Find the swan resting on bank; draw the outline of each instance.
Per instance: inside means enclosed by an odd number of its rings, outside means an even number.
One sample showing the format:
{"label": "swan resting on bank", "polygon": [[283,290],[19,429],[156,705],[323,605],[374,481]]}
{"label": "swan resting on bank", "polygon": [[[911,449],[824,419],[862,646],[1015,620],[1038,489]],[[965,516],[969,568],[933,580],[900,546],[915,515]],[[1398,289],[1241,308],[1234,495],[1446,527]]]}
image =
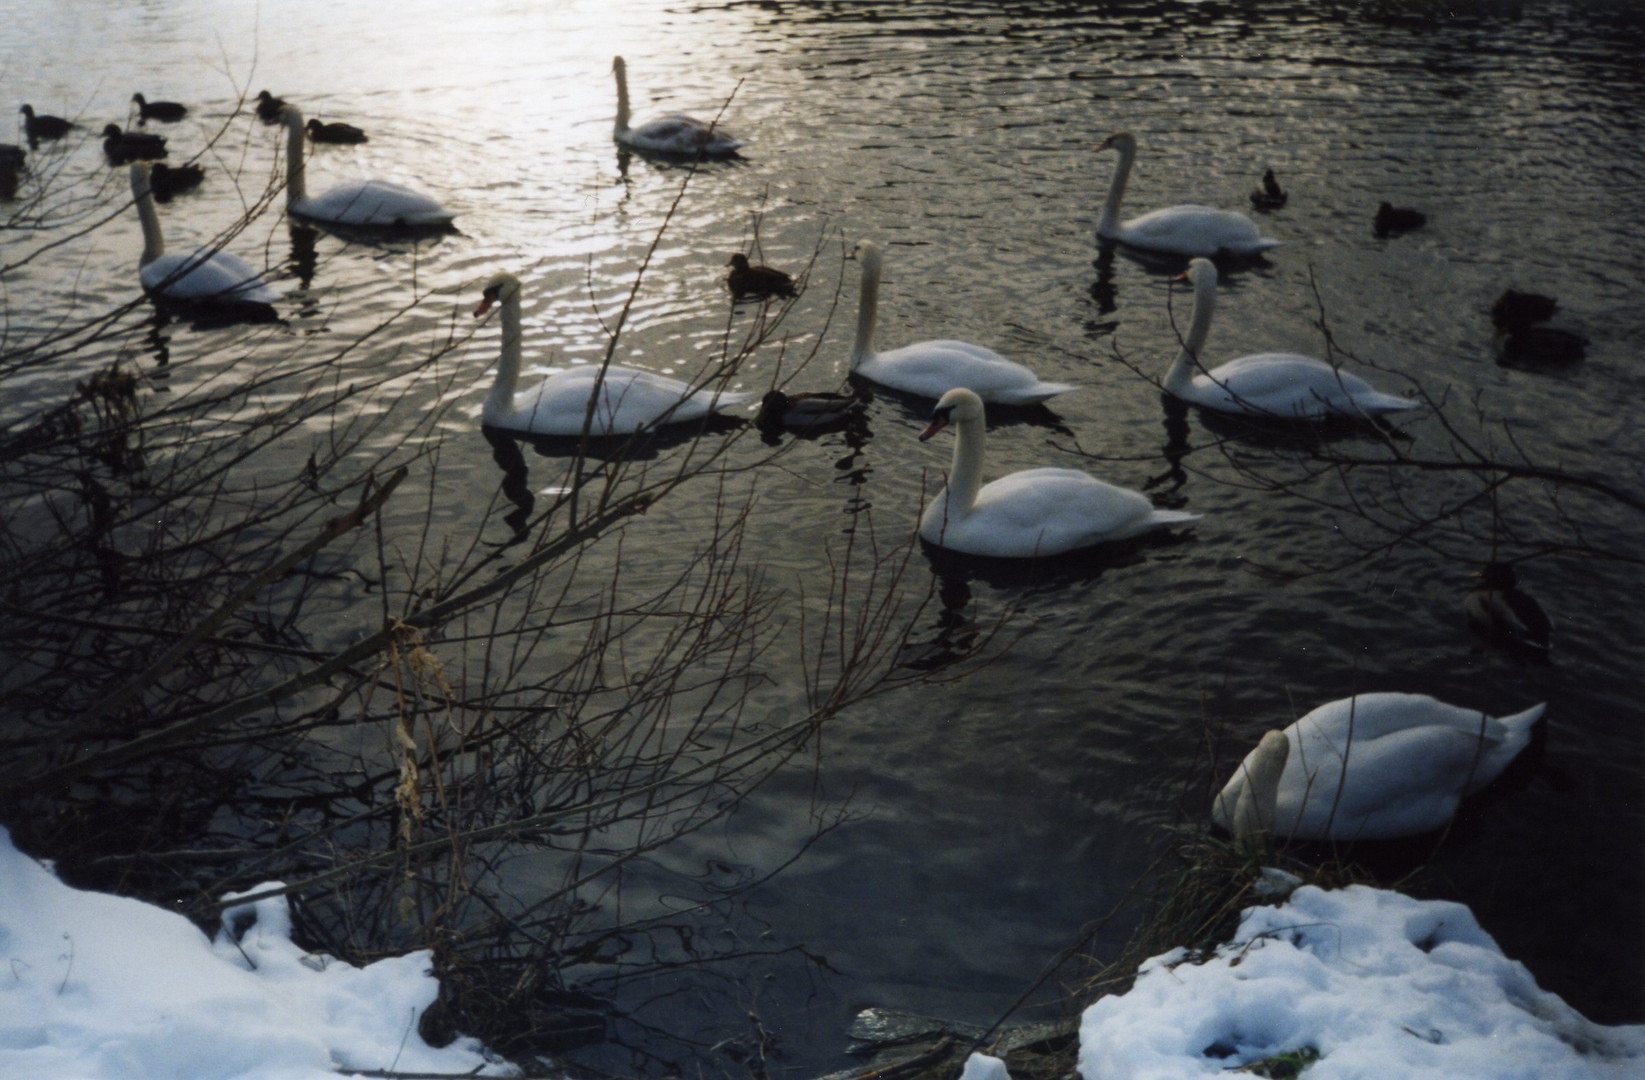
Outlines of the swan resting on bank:
{"label": "swan resting on bank", "polygon": [[1281,731],[1285,745],[1267,736],[1241,763],[1212,805],[1212,820],[1233,832],[1255,820],[1279,838],[1350,841],[1417,835],[1439,829],[1452,819],[1462,799],[1491,784],[1529,743],[1532,726],[1545,712],[1543,703],[1502,719],[1442,702],[1427,695],[1388,692],[1363,694],[1323,704]]}
{"label": "swan resting on bank", "polygon": [[883,251],[877,243],[867,240],[857,243],[853,254],[860,261],[862,274],[857,331],[850,358],[850,369],[862,377],[894,390],[934,399],[957,387],[966,387],[987,403],[1028,406],[1077,388],[1069,384],[1042,382],[1030,369],[980,345],[954,340],[928,340],[882,352],[875,350],[878,293],[883,265]]}
{"label": "swan resting on bank", "polygon": [[1209,259],[1195,258],[1183,275],[1194,287],[1193,312],[1189,332],[1162,385],[1165,392],[1185,403],[1219,412],[1286,420],[1319,420],[1335,417],[1366,419],[1388,413],[1420,408],[1422,403],[1380,391],[1367,382],[1320,360],[1298,354],[1264,353],[1241,357],[1196,374],[1216,303],[1218,272]]}
{"label": "swan resting on bank", "polygon": [[1119,156],[1096,230],[1100,238],[1144,250],[1185,257],[1252,256],[1282,245],[1282,241],[1263,237],[1257,225],[1243,214],[1195,205],[1178,205],[1155,210],[1121,223],[1119,209],[1137,153],[1137,139],[1130,132],[1114,133],[1097,146],[1097,151],[1116,150]]}
{"label": "swan resting on bank", "polygon": [[956,388],[944,394],[933,411],[931,422],[918,438],[925,442],[949,424],[956,428],[957,438],[947,486],[927,507],[920,521],[920,537],[932,545],[970,555],[1005,558],[1024,558],[1056,555],[1129,538],[1164,526],[1197,520],[1199,515],[1155,508],[1143,493],[1109,484],[1076,469],[1040,468],[1013,473],[985,485],[981,483],[985,451],[985,403],[968,388]]}
{"label": "swan resting on bank", "polygon": [[[501,307],[502,345],[497,377],[482,411],[484,425],[521,433],[551,436],[581,436],[586,428],[593,437],[626,437],[655,426],[701,420],[718,410],[749,400],[753,394],[721,392],[629,367],[586,365],[555,372],[534,387],[518,390],[522,351],[520,283],[514,275],[502,271],[484,284],[483,298],[473,314],[478,318],[497,305]],[[596,401],[590,417],[589,400]]]}

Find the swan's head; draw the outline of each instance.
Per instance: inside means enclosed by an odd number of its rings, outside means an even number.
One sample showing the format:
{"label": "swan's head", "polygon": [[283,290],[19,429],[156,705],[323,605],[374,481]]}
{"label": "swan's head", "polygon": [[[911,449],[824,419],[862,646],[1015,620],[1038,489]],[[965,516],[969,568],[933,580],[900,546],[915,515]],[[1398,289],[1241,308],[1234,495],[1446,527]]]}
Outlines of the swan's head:
{"label": "swan's head", "polygon": [[614,57],[612,65],[612,70],[617,74],[621,75],[626,73],[626,63],[623,57],[619,55]]}
{"label": "swan's head", "polygon": [[1122,154],[1130,154],[1135,152],[1137,144],[1135,136],[1131,132],[1121,131],[1112,134],[1102,141],[1096,148],[1098,152],[1112,149],[1118,151]]}
{"label": "swan's head", "polygon": [[300,111],[297,107],[290,105],[283,105],[278,114],[280,120],[290,130],[300,133],[304,131],[304,120]]}
{"label": "swan's head", "polygon": [[1197,257],[1191,260],[1187,270],[1172,279],[1174,281],[1187,281],[1197,289],[1203,282],[1208,282],[1212,288],[1217,284],[1218,274],[1215,264],[1209,258]]}
{"label": "swan's head", "polygon": [[131,101],[137,104],[141,107],[146,105],[146,99],[142,93],[138,92],[133,94]]}
{"label": "swan's head", "polygon": [[850,258],[861,261],[864,274],[878,274],[881,268],[882,254],[882,247],[874,241],[865,239],[858,242],[851,253]]}
{"label": "swan's head", "polygon": [[978,395],[966,388],[957,387],[945,393],[934,408],[929,425],[919,436],[920,441],[925,442],[951,423],[960,423],[982,419],[985,414],[984,404]]}
{"label": "swan's head", "polygon": [[473,313],[476,318],[483,316],[495,305],[506,301],[518,295],[520,288],[520,282],[512,273],[500,272],[487,281],[483,287],[483,296]]}
{"label": "swan's head", "polygon": [[35,114],[31,104],[23,104],[20,109],[20,113],[30,118],[33,118]]}

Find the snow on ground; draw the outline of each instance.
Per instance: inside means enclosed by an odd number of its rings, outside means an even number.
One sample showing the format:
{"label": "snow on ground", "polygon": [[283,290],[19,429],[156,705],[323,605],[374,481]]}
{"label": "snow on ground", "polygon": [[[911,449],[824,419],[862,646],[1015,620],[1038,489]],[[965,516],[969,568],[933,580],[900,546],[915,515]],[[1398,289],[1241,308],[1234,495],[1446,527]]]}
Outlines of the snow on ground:
{"label": "snow on ground", "polygon": [[[1144,963],[1132,991],[1096,1001],[1082,1016],[1080,1062],[1082,1080],[1170,1080],[1217,1075],[1285,1052],[1316,1052],[1306,1080],[1638,1080],[1645,1075],[1645,1026],[1605,1027],[1591,1023],[1537,984],[1523,964],[1507,959],[1463,905],[1355,886],[1333,892],[1300,887],[1283,904],[1247,909],[1234,939],[1197,963],[1179,949]],[[239,905],[224,914],[231,926],[254,920],[237,938],[221,930],[214,940],[177,914],[130,899],[72,889],[12,846],[8,832],[0,830],[0,1080],[324,1080],[340,1069],[412,1073],[508,1075],[473,1039],[434,1050],[417,1035],[417,1021],[438,994],[426,951],[361,967],[304,952],[290,940],[290,914],[283,898]],[[962,1080],[1010,1080],[1002,1062],[974,1054]]]}
{"label": "snow on ground", "polygon": [[1603,1027],[1586,1020],[1557,996],[1540,989],[1524,964],[1508,959],[1463,904],[1417,900],[1398,893],[1356,885],[1329,892],[1313,887],[1298,888],[1284,905],[1248,908],[1232,941],[1197,965],[1180,949],[1146,961],[1129,993],[1099,1000],[1084,1012],[1080,1032],[1082,1080],[1161,1080],[1219,1075],[1261,1059],[1310,1047],[1319,1057],[1303,1074],[1307,1080],[1465,1080],[1639,1080],[1645,1076],[1645,1026]]}
{"label": "snow on ground", "polygon": [[334,1080],[338,1069],[507,1075],[472,1038],[435,1050],[418,1037],[418,1019],[438,994],[427,951],[386,959],[360,969],[331,957],[308,955],[291,941],[289,911],[282,897],[226,911],[225,919],[240,926],[255,917],[237,942],[224,930],[211,940],[183,916],[135,900],[70,888],[13,846],[8,831],[0,829],[0,1079],[42,1080]]}

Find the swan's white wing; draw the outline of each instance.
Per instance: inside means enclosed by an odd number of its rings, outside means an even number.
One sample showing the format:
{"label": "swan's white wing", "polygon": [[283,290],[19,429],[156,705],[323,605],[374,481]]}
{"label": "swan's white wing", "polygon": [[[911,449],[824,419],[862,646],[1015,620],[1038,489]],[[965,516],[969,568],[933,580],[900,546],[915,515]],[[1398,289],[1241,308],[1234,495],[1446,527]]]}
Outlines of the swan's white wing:
{"label": "swan's white wing", "polygon": [[1124,222],[1117,235],[1122,242],[1147,249],[1186,256],[1213,257],[1219,253],[1250,254],[1280,246],[1280,241],[1264,238],[1255,223],[1241,214],[1195,205],[1180,205],[1155,210]]}
{"label": "swan's white wing", "polygon": [[[590,427],[591,435],[623,437],[659,422],[681,422],[699,419],[711,412],[749,399],[747,393],[721,393],[717,397],[708,389],[693,393],[690,383],[632,368],[613,366],[607,369]],[[504,426],[549,435],[580,436],[588,404],[600,372],[595,366],[582,366],[555,373],[534,389],[516,396],[513,420]]]}
{"label": "swan's white wing", "polygon": [[376,228],[448,225],[456,216],[430,197],[399,184],[373,179],[362,182],[343,184],[317,196],[301,200],[294,208],[298,215],[336,224]]}
{"label": "swan's white wing", "polygon": [[1060,554],[1112,540],[1123,539],[1176,520],[1190,520],[1193,516],[1157,511],[1142,493],[1112,485],[1077,470],[1044,468],[1013,473],[982,487],[970,512],[957,520],[946,516],[946,497],[931,504],[921,522],[921,535],[930,542],[968,554],[1013,558]]}
{"label": "swan's white wing", "polygon": [[671,114],[629,130],[621,136],[622,141],[640,150],[666,154],[688,155],[700,152],[711,154],[728,154],[742,146],[743,142],[721,129],[715,128],[700,120],[683,114]]}
{"label": "swan's white wing", "polygon": [[1030,369],[982,346],[955,340],[930,340],[874,354],[860,362],[855,370],[866,378],[901,391],[936,398],[957,387],[968,387],[987,403],[1024,404],[1045,399],[1075,388],[1067,384],[1042,382]]}
{"label": "swan's white wing", "polygon": [[217,251],[202,259],[200,253],[188,254],[174,252],[164,253],[140,268],[140,280],[146,290],[157,291],[174,300],[272,304],[278,300],[278,296],[251,266],[231,252]]}
{"label": "swan's white wing", "polygon": [[1318,417],[1333,413],[1353,415],[1363,412],[1368,414],[1420,407],[1419,403],[1378,391],[1366,381],[1313,358],[1296,354],[1267,353],[1245,356],[1223,364],[1193,378],[1193,385],[1205,404],[1226,409],[1261,413],[1282,417]]}

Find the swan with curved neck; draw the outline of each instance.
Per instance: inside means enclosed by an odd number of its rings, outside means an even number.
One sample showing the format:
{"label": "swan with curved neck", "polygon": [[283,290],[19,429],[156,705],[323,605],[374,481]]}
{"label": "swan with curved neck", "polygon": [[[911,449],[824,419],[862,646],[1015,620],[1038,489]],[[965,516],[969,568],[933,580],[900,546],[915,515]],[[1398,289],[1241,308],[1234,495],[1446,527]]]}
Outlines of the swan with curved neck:
{"label": "swan with curved neck", "polygon": [[613,59],[612,69],[615,75],[617,96],[617,112],[614,125],[614,139],[619,143],[645,153],[684,157],[725,157],[733,155],[745,143],[716,126],[684,114],[671,114],[634,128],[630,128],[630,102],[626,74],[626,62],[620,55]]}
{"label": "swan with curved neck", "polygon": [[[495,305],[501,307],[502,346],[497,375],[482,411],[484,425],[507,430],[549,436],[580,436],[586,428],[595,437],[627,437],[639,430],[667,424],[698,421],[723,408],[749,400],[753,394],[720,392],[629,367],[588,365],[555,372],[534,387],[518,390],[522,353],[520,282],[514,275],[502,271],[484,284],[483,298],[473,314],[478,319]],[[590,416],[590,399],[596,402]]]}
{"label": "swan with curved neck", "polygon": [[1124,131],[1112,134],[1096,147],[1098,151],[1116,150],[1118,159],[1097,228],[1099,237],[1149,251],[1187,257],[1214,257],[1218,255],[1249,256],[1280,246],[1283,242],[1262,236],[1256,224],[1243,214],[1194,205],[1181,205],[1163,208],[1120,223],[1118,212],[1137,153],[1136,136]]}
{"label": "swan with curved neck", "polygon": [[[1492,783],[1528,744],[1532,727],[1545,711],[1541,703],[1515,715],[1495,719],[1477,710],[1450,705],[1426,695],[1403,693],[1367,693],[1321,705],[1280,732],[1272,732],[1244,759],[1212,805],[1212,819],[1236,835],[1272,806],[1272,832],[1279,837],[1314,840],[1381,839],[1432,832],[1450,821],[1462,799]],[[1287,743],[1282,755],[1271,737],[1277,735]]]}
{"label": "swan with curved neck", "polygon": [[145,290],[173,301],[221,306],[270,307],[278,300],[278,295],[248,263],[226,250],[203,249],[194,253],[166,252],[161,228],[150,185],[150,165],[144,161],[130,165],[130,184],[142,226],[144,248],[139,260],[139,277]]}
{"label": "swan with curved neck", "polygon": [[878,296],[883,264],[882,248],[876,242],[865,240],[858,243],[853,254],[860,261],[862,274],[857,330],[850,357],[851,370],[869,380],[898,391],[936,399],[955,387],[966,387],[986,402],[1010,405],[1033,404],[1077,388],[1073,385],[1041,381],[1030,369],[980,345],[954,340],[928,340],[882,352],[875,350]]}
{"label": "swan with curved neck", "polygon": [[1200,373],[1200,357],[1208,336],[1216,301],[1218,274],[1215,266],[1209,259],[1195,258],[1184,275],[1194,288],[1193,312],[1187,336],[1163,383],[1165,392],[1189,404],[1219,412],[1280,419],[1322,420],[1331,417],[1365,418],[1422,407],[1419,402],[1380,391],[1367,382],[1320,360],[1298,354],[1268,353],[1247,355]]}
{"label": "swan with curved neck", "polygon": [[1265,734],[1240,767],[1246,782],[1236,798],[1231,818],[1230,830],[1239,845],[1248,849],[1259,847],[1274,828],[1280,781],[1289,755],[1290,743],[1284,732],[1273,729]]}
{"label": "swan with curved neck", "polygon": [[1111,485],[1076,469],[1040,468],[1013,473],[984,486],[981,481],[985,454],[985,409],[983,401],[968,388],[955,388],[942,395],[920,440],[927,441],[945,427],[955,426],[957,437],[947,486],[927,507],[920,520],[920,537],[930,544],[966,554],[1006,558],[1049,556],[1134,537],[1154,529],[1198,519],[1199,515],[1155,508],[1143,493]]}
{"label": "swan with curved neck", "polygon": [[305,177],[305,123],[297,107],[287,105],[279,113],[288,130],[286,195],[288,213],[321,224],[331,224],[364,229],[437,229],[450,227],[455,215],[432,198],[398,184],[376,179],[342,184],[316,196],[307,195]]}

